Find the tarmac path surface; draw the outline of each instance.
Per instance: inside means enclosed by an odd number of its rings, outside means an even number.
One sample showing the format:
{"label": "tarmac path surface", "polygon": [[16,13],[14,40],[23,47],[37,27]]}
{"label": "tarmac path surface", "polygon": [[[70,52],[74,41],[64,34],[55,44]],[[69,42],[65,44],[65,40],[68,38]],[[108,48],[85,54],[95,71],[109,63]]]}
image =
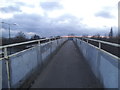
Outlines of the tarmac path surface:
{"label": "tarmac path surface", "polygon": [[85,60],[81,53],[79,51],[76,46],[73,42],[73,41],[70,40],[66,42],[56,54],[45,68],[40,74],[34,82],[31,87],[32,88],[96,88],[100,87],[100,83],[99,85],[98,81],[91,70],[89,65],[88,64]]}

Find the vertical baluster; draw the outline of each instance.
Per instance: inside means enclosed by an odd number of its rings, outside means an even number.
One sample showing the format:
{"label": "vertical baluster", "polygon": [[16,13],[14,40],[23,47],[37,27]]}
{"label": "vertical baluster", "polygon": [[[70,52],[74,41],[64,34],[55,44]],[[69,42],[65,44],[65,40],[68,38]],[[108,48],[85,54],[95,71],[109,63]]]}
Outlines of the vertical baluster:
{"label": "vertical baluster", "polygon": [[7,48],[4,48],[4,58],[7,58]]}
{"label": "vertical baluster", "polygon": [[99,47],[101,50],[101,43],[99,41]]}
{"label": "vertical baluster", "polygon": [[87,40],[87,44],[89,42],[88,38]]}
{"label": "vertical baluster", "polygon": [[10,84],[10,68],[8,55],[7,50],[7,48],[4,48],[4,57],[6,60],[6,66],[8,79],[8,87],[10,90],[11,85]]}

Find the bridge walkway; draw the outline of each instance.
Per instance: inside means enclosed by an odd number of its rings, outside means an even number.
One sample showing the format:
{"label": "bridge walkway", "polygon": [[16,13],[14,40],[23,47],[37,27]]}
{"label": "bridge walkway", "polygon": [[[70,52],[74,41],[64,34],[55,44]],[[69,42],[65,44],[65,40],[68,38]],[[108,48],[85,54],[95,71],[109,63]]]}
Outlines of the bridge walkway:
{"label": "bridge walkway", "polygon": [[89,65],[88,64],[85,60],[84,58],[75,45],[73,41],[70,40],[66,42],[57,53],[52,59],[46,67],[37,78],[31,86],[31,88],[96,88],[100,87],[100,85],[91,70]]}

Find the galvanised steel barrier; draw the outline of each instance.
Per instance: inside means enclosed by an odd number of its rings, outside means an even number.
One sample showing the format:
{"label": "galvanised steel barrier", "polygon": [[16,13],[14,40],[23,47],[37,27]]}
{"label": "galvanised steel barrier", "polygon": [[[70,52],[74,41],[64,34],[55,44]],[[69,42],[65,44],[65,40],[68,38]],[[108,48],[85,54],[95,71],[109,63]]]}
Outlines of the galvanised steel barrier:
{"label": "galvanised steel barrier", "polygon": [[[88,38],[73,38],[73,39],[77,45],[79,49],[82,53],[85,58],[86,58],[86,60],[89,64],[90,65],[93,72],[98,79],[99,79],[100,83],[102,83],[105,88],[120,88],[120,77],[119,79],[120,73],[120,59],[119,57],[114,55],[109,52],[106,51],[101,48],[101,44],[103,44],[103,43],[108,45],[112,45],[111,46],[120,48],[120,45],[118,44],[108,42],[97,40],[92,39]],[[99,44],[99,46],[98,47],[88,42],[91,41],[98,42]]]}
{"label": "galvanised steel barrier", "polygon": [[115,43],[106,42],[104,41],[98,40],[87,38],[81,38],[81,40],[84,39],[88,40],[87,41],[88,44],[90,40],[91,41],[98,42],[99,44],[99,48],[101,48],[101,44],[103,43],[104,44],[110,45],[116,47],[120,47],[120,45]]}
{"label": "galvanised steel barrier", "polygon": [[[0,64],[1,68],[0,77],[0,85],[1,83],[0,89],[3,88],[16,88],[21,86],[28,78],[29,77],[37,71],[40,70],[41,66],[46,63],[49,58],[59,47],[60,46],[68,39],[66,38],[62,38],[62,37],[58,39],[57,38],[51,39],[50,38],[44,39],[36,40],[25,42],[13,44],[4,46],[0,46],[0,49],[3,49],[4,57],[2,58],[0,58]],[[38,43],[35,46],[21,51],[10,55],[8,55],[8,51],[7,49],[11,47],[26,45],[30,44],[33,43]],[[46,40],[48,40],[48,42],[44,43],[40,44],[42,43],[40,42]]]}

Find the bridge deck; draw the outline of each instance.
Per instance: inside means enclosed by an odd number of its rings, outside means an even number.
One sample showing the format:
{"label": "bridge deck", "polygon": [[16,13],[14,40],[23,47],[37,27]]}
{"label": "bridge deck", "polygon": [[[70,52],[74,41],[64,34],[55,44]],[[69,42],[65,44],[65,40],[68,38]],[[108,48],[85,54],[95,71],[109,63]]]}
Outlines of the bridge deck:
{"label": "bridge deck", "polygon": [[89,66],[86,62],[82,55],[78,50],[77,48],[72,41],[67,41],[57,53],[52,59],[45,69],[44,69],[34,82],[31,87],[34,88],[96,88],[100,86],[97,80],[93,74]]}

